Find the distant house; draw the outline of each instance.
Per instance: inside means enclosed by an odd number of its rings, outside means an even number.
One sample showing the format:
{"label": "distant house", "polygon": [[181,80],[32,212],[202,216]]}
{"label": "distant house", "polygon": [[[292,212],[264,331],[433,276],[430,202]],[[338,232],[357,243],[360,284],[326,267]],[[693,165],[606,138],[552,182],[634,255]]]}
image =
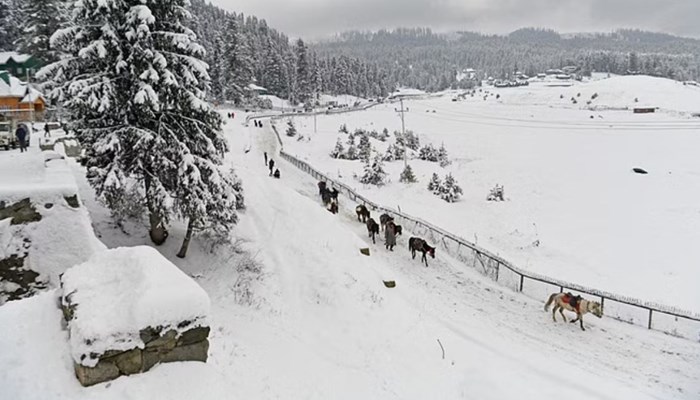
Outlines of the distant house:
{"label": "distant house", "polygon": [[13,76],[7,71],[0,71],[0,119],[29,119],[31,113],[37,113],[41,114],[45,110],[46,104],[44,97],[40,92],[21,80]]}
{"label": "distant house", "polygon": [[261,86],[257,85],[253,83],[250,83],[246,88],[247,90],[255,93],[259,95],[264,94],[267,92],[267,89]]}
{"label": "distant house", "polygon": [[6,71],[15,76],[20,77],[33,76],[36,71],[41,67],[41,62],[33,56],[14,52],[0,52],[0,71]]}

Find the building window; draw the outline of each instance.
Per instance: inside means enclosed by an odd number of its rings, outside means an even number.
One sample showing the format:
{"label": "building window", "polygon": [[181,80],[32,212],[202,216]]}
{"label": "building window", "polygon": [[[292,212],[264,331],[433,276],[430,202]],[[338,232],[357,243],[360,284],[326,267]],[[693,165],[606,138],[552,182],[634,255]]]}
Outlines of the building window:
{"label": "building window", "polygon": [[17,70],[17,74],[21,76],[23,73],[24,72],[22,67],[18,67]]}

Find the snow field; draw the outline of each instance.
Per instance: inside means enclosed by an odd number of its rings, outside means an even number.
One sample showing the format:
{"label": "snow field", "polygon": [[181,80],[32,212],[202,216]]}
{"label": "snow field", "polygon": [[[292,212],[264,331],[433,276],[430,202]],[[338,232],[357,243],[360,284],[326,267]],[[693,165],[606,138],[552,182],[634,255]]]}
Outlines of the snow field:
{"label": "snow field", "polygon": [[[404,102],[409,111],[405,117],[407,127],[420,135],[421,144],[445,145],[453,164],[444,169],[435,164],[412,159],[411,164],[419,182],[410,186],[397,183],[403,164],[401,160],[384,165],[393,183],[380,189],[359,184],[352,176],[362,174],[362,162],[331,159],[328,155],[339,136],[345,143],[346,137],[336,132],[342,123],[352,132],[355,128],[401,130],[401,122],[392,105],[379,106],[363,112],[317,117],[318,133],[313,133],[313,121],[307,117],[295,117],[297,128],[310,141],[298,141],[284,137],[286,151],[347,184],[374,201],[419,217],[499,254],[521,268],[588,287],[698,312],[698,299],[693,282],[700,281],[700,270],[693,267],[700,259],[698,247],[700,216],[696,209],[700,191],[697,179],[700,169],[694,149],[700,142],[696,134],[700,123],[668,113],[641,115],[618,111],[591,111],[547,105],[561,88],[520,88],[502,89],[500,102],[491,97],[485,102],[479,98],[451,103],[450,97]],[[447,204],[424,189],[432,173],[453,174],[465,193],[460,203]],[[628,91],[646,92],[650,77],[619,77],[579,85],[608,85],[614,90],[622,84],[632,87]],[[700,95],[695,88],[664,84],[668,97],[691,105]],[[506,202],[485,202],[488,191],[497,184],[505,185]],[[632,167],[643,167],[651,173],[644,176],[632,173]],[[382,151],[388,145],[371,139],[373,146]]]}

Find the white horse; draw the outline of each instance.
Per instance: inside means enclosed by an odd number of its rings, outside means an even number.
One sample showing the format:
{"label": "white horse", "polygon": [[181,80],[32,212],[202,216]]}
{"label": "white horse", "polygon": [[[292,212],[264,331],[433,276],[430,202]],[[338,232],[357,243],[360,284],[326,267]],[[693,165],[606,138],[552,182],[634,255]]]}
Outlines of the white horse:
{"label": "white horse", "polygon": [[554,307],[552,311],[552,315],[554,322],[556,322],[555,313],[558,310],[566,323],[567,320],[563,312],[564,309],[576,313],[577,318],[569,322],[574,323],[579,320],[581,329],[585,331],[582,318],[585,313],[591,313],[599,318],[603,317],[603,311],[600,303],[586,300],[581,297],[575,307],[571,306],[570,302],[572,295],[568,293],[554,293],[549,298],[544,307],[545,312],[549,310],[549,306],[554,302]]}

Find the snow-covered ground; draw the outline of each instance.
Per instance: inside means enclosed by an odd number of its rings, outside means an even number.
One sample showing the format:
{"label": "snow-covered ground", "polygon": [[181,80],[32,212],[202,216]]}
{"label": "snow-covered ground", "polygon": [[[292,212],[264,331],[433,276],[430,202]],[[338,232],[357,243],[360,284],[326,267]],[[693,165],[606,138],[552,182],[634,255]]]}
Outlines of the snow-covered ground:
{"label": "snow-covered ground", "polygon": [[[204,287],[212,302],[209,362],[162,364],[146,374],[120,378],[113,382],[82,389],[73,377],[66,332],[62,330],[54,291],[0,307],[0,384],[3,396],[14,399],[100,399],[149,398],[190,399],[194,398],[415,399],[435,398],[532,399],[559,397],[570,399],[697,399],[700,394],[700,344],[606,319],[585,318],[586,333],[573,324],[553,323],[550,314],[542,311],[542,303],[504,289],[440,253],[426,269],[406,251],[407,231],[393,253],[369,243],[364,226],[356,221],[350,204],[341,199],[341,213],[333,216],[320,206],[315,181],[274,155],[276,141],[270,128],[243,128],[239,122],[229,121],[225,129],[233,147],[229,158],[244,182],[247,207],[236,230],[240,242],[236,253],[222,247],[210,254],[206,241],[196,237],[185,260],[174,257],[183,234],[182,226],[175,226],[166,245],[156,248]],[[79,166],[73,166],[97,233],[109,247],[149,243],[142,226],[133,226],[125,234],[110,223],[106,211],[91,199]],[[263,150],[274,156],[283,175],[279,181],[269,177],[262,156]],[[247,274],[251,276],[248,293],[240,291]],[[382,280],[395,280],[398,286],[386,289]],[[371,247],[371,257],[360,254],[360,247]],[[252,152],[243,152],[252,143]]]}
{"label": "snow-covered ground", "polygon": [[[385,165],[392,182],[381,188],[360,185],[352,174],[362,175],[362,162],[337,160],[328,156],[339,136],[347,148],[346,136],[338,133],[339,126],[345,123],[350,131],[359,128],[394,131],[402,129],[395,105],[381,105],[363,112],[318,116],[316,134],[310,117],[295,117],[296,126],[307,141],[285,138],[285,150],[346,183],[374,201],[429,221],[498,254],[520,267],[552,277],[627,296],[700,312],[697,284],[700,280],[700,228],[700,159],[696,156],[700,143],[700,119],[690,117],[686,112],[700,109],[700,89],[663,79],[640,76],[629,76],[578,83],[569,88],[538,86],[499,89],[487,87],[462,101],[451,102],[452,95],[404,102],[406,128],[418,133],[422,144],[445,145],[453,162],[447,168],[419,160],[410,161],[420,183],[408,186],[397,182],[404,162],[396,161]],[[452,173],[464,190],[464,197],[456,204],[447,204],[425,189],[432,173]],[[632,107],[642,103],[661,107],[656,114],[639,114],[610,108]],[[488,191],[497,184],[505,185],[506,202],[486,202]],[[371,139],[372,145],[382,152],[394,138],[385,143]],[[648,176],[631,172],[635,166],[649,171]],[[587,110],[585,102],[598,94],[591,104],[597,111]]]}

